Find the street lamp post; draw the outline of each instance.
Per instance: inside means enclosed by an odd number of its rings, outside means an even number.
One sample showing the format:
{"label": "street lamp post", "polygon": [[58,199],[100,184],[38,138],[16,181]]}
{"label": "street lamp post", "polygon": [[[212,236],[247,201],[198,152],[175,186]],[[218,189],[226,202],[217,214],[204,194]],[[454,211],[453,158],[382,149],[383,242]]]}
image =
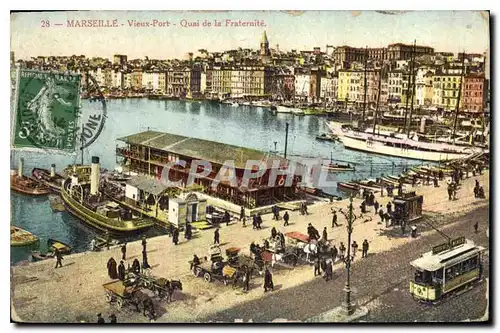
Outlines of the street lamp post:
{"label": "street lamp post", "polygon": [[341,211],[347,219],[347,230],[348,234],[347,247],[347,255],[344,260],[346,267],[347,273],[347,277],[345,287],[344,286],[345,297],[344,301],[342,305],[347,316],[353,315],[355,311],[355,306],[351,299],[350,274],[350,269],[352,260],[351,255],[351,237],[353,229],[353,222],[358,218],[353,212],[353,199],[352,194],[350,197],[349,210],[347,214]]}

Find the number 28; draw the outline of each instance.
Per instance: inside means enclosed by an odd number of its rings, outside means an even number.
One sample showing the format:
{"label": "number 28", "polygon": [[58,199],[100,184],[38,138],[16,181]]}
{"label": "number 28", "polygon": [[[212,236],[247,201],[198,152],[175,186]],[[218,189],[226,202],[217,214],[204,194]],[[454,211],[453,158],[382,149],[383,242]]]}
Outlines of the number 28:
{"label": "number 28", "polygon": [[50,21],[48,20],[41,20],[41,27],[45,28],[46,27],[50,27]]}

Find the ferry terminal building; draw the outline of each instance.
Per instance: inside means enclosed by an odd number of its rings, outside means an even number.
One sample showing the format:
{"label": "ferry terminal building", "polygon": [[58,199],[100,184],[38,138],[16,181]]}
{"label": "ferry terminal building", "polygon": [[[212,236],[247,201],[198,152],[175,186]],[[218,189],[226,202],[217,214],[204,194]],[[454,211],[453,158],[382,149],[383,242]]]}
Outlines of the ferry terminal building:
{"label": "ferry terminal building", "polygon": [[[205,140],[155,131],[146,131],[117,139],[126,144],[126,147],[116,147],[116,156],[123,158],[122,164],[130,171],[160,180],[164,167],[169,166],[169,180],[173,182],[178,181],[185,185],[190,174],[192,160],[200,160],[210,162],[212,167],[211,173],[204,177],[199,177],[199,173],[203,171],[203,166],[198,166],[195,184],[200,185],[204,193],[233,203],[248,208],[255,208],[280,202],[296,200],[299,196],[297,189],[302,177],[294,174],[291,186],[286,186],[287,175],[279,175],[273,185],[269,186],[269,180],[274,164],[279,165],[279,169],[288,167],[289,161],[281,157],[252,149]],[[258,178],[250,179],[248,186],[231,186],[229,181],[220,181],[216,188],[212,188],[212,184],[224,163],[229,160],[234,161],[236,183],[241,184],[248,160],[257,160],[266,164],[267,168],[264,174]],[[172,163],[181,160],[186,162],[185,167],[178,165],[172,166]],[[258,169],[254,167],[253,172]]]}

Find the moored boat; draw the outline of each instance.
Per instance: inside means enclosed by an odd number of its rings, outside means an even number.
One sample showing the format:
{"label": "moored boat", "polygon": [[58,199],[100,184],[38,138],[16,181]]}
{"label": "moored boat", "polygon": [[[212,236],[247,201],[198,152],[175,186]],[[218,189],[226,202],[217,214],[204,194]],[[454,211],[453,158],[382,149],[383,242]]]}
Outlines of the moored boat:
{"label": "moored boat", "polygon": [[337,136],[333,134],[325,133],[324,133],[317,135],[315,138],[320,141],[329,141],[334,142],[339,140]]}
{"label": "moored boat", "polygon": [[46,195],[50,193],[50,188],[38,182],[33,178],[22,175],[20,176],[13,170],[10,177],[11,179],[10,189],[20,193],[36,196],[41,196]]}
{"label": "moored boat", "polygon": [[59,193],[61,188],[64,177],[60,175],[55,172],[55,164],[52,164],[50,171],[46,169],[40,168],[34,168],[32,171],[32,175],[33,179],[46,186],[50,188],[54,193]]}
{"label": "moored boat", "polygon": [[11,236],[10,245],[13,246],[26,246],[34,244],[38,241],[38,237],[27,231],[15,226],[11,226]]}
{"label": "moored boat", "polygon": [[48,259],[54,258],[54,254],[49,252],[50,253],[44,254],[39,251],[32,251],[31,254],[32,261],[40,261]]}
{"label": "moored boat", "polygon": [[322,165],[322,169],[329,171],[335,172],[346,171],[355,171],[355,167],[350,165],[351,164],[344,165],[346,164],[330,163],[328,164]]}
{"label": "moored boat", "polygon": [[357,184],[350,182],[338,182],[337,184],[337,188],[341,189],[339,190],[350,191],[359,191],[360,186]]}
{"label": "moored boat", "polygon": [[57,250],[62,254],[68,254],[71,252],[72,248],[71,246],[61,241],[60,241],[53,239],[48,239],[47,244],[48,248],[53,252],[55,252]]}
{"label": "moored boat", "polygon": [[49,200],[53,211],[60,212],[65,211],[65,207],[63,202],[61,198],[59,196],[55,195],[49,195]]}
{"label": "moored boat", "polygon": [[92,159],[91,173],[80,172],[65,180],[61,192],[61,196],[68,211],[72,214],[91,226],[102,231],[108,231],[115,234],[119,234],[136,233],[148,229],[154,225],[153,220],[141,217],[138,213],[118,203],[106,199],[106,195],[102,195],[99,191],[100,171],[98,157],[93,156]]}

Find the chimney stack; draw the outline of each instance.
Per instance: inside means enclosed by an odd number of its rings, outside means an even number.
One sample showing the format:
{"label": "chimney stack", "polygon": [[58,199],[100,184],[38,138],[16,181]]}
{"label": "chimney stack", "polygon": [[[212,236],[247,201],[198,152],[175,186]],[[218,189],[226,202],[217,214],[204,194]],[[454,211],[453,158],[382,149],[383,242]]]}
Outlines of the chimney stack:
{"label": "chimney stack", "polygon": [[20,157],[19,159],[18,166],[18,177],[22,177],[23,175],[23,170],[24,158]]}
{"label": "chimney stack", "polygon": [[91,172],[91,176],[90,183],[91,183],[90,192],[91,195],[96,195],[98,192],[99,186],[100,172],[99,157],[95,156],[92,156]]}
{"label": "chimney stack", "polygon": [[50,177],[53,177],[51,178],[55,177],[55,164],[51,164],[50,175]]}

